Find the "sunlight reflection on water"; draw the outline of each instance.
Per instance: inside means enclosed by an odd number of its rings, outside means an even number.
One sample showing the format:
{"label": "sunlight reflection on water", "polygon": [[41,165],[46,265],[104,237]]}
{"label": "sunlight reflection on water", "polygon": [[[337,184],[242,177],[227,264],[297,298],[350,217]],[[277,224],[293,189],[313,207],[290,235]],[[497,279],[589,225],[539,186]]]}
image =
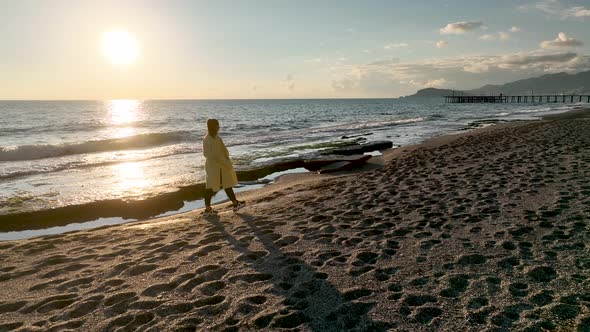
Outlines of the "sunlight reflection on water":
{"label": "sunlight reflection on water", "polygon": [[115,182],[115,186],[114,190],[129,193],[137,194],[141,194],[145,188],[150,185],[150,181],[145,177],[144,173],[143,164],[139,162],[124,162],[126,163],[117,164],[113,165],[114,171],[118,176],[119,180]]}
{"label": "sunlight reflection on water", "polygon": [[119,125],[126,124],[134,122],[138,120],[138,115],[141,104],[140,100],[110,100],[106,101],[109,112],[111,119],[111,124],[115,125]]}

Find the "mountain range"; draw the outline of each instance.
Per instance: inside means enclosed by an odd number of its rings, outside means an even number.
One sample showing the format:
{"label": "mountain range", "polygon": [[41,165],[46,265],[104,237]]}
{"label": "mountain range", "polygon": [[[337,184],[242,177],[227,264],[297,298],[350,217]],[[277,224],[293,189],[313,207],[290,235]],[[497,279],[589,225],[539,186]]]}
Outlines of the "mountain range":
{"label": "mountain range", "polygon": [[419,90],[413,95],[408,96],[405,98],[428,97],[439,97],[447,95],[497,95],[501,94],[508,95],[529,95],[533,94],[537,95],[548,94],[590,94],[590,71],[586,71],[573,74],[569,74],[564,72],[552,74],[548,74],[537,77],[530,78],[499,85],[486,85],[476,89],[468,90],[458,90],[431,88],[427,88]]}

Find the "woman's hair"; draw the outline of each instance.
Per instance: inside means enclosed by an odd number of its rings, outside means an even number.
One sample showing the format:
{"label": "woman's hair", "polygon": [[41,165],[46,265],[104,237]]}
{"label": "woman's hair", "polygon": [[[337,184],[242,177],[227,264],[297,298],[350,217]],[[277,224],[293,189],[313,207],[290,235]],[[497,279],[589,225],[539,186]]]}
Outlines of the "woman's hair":
{"label": "woman's hair", "polygon": [[212,118],[207,120],[207,124],[208,132],[211,134],[215,133],[216,135],[218,128],[219,130],[219,121],[216,119]]}

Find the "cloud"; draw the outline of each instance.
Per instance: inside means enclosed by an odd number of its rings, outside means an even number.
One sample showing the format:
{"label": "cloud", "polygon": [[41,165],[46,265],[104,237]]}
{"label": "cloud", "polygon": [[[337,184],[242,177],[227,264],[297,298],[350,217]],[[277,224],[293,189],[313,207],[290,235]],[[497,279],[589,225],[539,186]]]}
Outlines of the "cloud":
{"label": "cloud", "polygon": [[[331,68],[333,80],[332,86],[336,93],[342,93],[343,95],[384,96],[411,94],[418,88],[430,86],[465,89],[476,88],[486,84],[497,84],[544,74],[564,71],[571,72],[590,70],[590,56],[582,55],[572,52],[555,52],[539,50],[538,51],[491,55],[473,55],[447,58],[427,59],[409,63],[404,63],[393,60],[376,61],[368,64],[350,65]],[[450,86],[458,81],[459,86]]]}
{"label": "cloud", "polygon": [[505,31],[499,31],[495,33],[485,34],[480,36],[479,38],[480,40],[489,41],[493,41],[497,40],[504,41],[509,40],[512,38],[512,34],[517,33],[515,32],[519,32],[522,30],[520,28],[516,26],[512,26],[511,28]]}
{"label": "cloud", "polygon": [[444,78],[441,78],[437,79],[431,79],[427,81],[422,83],[414,80],[409,81],[408,83],[415,86],[424,88],[428,87],[432,87],[439,88],[447,85],[451,82],[448,81]]}
{"label": "cloud", "polygon": [[580,41],[570,37],[564,32],[560,32],[557,38],[553,40],[541,42],[540,46],[544,49],[555,49],[572,47],[581,46],[584,44]]}
{"label": "cloud", "polygon": [[494,35],[490,34],[486,34],[481,36],[478,38],[481,40],[483,40],[487,41],[494,40],[497,38]]}
{"label": "cloud", "polygon": [[[577,58],[578,54],[571,52],[565,53],[523,53],[507,55],[501,57],[499,62],[497,62],[500,68],[525,68],[530,65],[539,66],[553,65],[555,64],[566,63]],[[556,71],[558,69],[550,70],[549,71]],[[550,67],[546,68],[550,69]]]}
{"label": "cloud", "polygon": [[489,41],[500,40],[505,41],[511,39],[511,34],[507,32],[501,31],[499,31],[499,32],[491,34],[485,34],[479,37],[480,40]]}
{"label": "cloud", "polygon": [[572,7],[563,11],[562,10],[562,15],[566,17],[567,18],[581,18],[590,17],[590,9],[584,7],[578,6],[576,7]]}
{"label": "cloud", "polygon": [[439,48],[443,48],[447,46],[448,44],[448,42],[444,40],[440,40],[436,42],[436,47]]}
{"label": "cloud", "polygon": [[479,21],[476,22],[460,22],[450,23],[448,24],[444,27],[439,30],[441,34],[463,34],[467,32],[475,30],[483,26],[483,22]]}
{"label": "cloud", "polygon": [[368,66],[383,66],[397,64],[400,62],[399,58],[393,58],[385,60],[380,60],[374,61],[368,64]]}
{"label": "cloud", "polygon": [[392,43],[394,44],[389,44],[384,46],[384,49],[391,49],[400,48],[404,48],[409,46],[409,44],[405,43]]}
{"label": "cloud", "polygon": [[555,0],[544,0],[538,1],[533,3],[521,6],[519,8],[524,11],[530,11],[534,10],[542,12],[546,14],[553,15],[562,11],[562,5],[559,1]]}
{"label": "cloud", "polygon": [[295,80],[293,75],[292,74],[288,74],[286,77],[285,81],[287,85],[287,88],[291,91],[293,91],[295,88]]}
{"label": "cloud", "polygon": [[502,40],[507,40],[511,39],[511,35],[509,33],[505,32],[498,32],[499,39]]}
{"label": "cloud", "polygon": [[528,4],[518,7],[521,11],[529,12],[534,11],[538,11],[543,13],[549,17],[554,17],[558,18],[562,20],[578,20],[590,17],[590,9],[585,7],[579,6],[567,7],[563,5],[560,1],[556,0],[542,0]]}

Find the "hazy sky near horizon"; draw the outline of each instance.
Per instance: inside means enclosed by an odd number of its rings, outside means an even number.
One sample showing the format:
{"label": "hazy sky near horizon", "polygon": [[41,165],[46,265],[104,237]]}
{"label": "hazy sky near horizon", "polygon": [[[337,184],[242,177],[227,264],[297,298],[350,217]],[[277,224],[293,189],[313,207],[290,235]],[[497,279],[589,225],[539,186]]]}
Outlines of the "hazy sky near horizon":
{"label": "hazy sky near horizon", "polygon": [[[498,0],[490,1],[456,0],[441,1],[347,0],[215,0],[206,1],[110,0],[97,1],[85,0],[0,0],[0,99],[86,99],[137,98],[141,99],[206,98],[319,98],[394,97],[410,94],[423,87],[467,89],[560,71],[575,72],[590,69],[590,0]],[[128,64],[115,64],[104,56],[101,46],[104,33],[113,30],[125,31],[137,40],[138,54],[136,60]]]}

